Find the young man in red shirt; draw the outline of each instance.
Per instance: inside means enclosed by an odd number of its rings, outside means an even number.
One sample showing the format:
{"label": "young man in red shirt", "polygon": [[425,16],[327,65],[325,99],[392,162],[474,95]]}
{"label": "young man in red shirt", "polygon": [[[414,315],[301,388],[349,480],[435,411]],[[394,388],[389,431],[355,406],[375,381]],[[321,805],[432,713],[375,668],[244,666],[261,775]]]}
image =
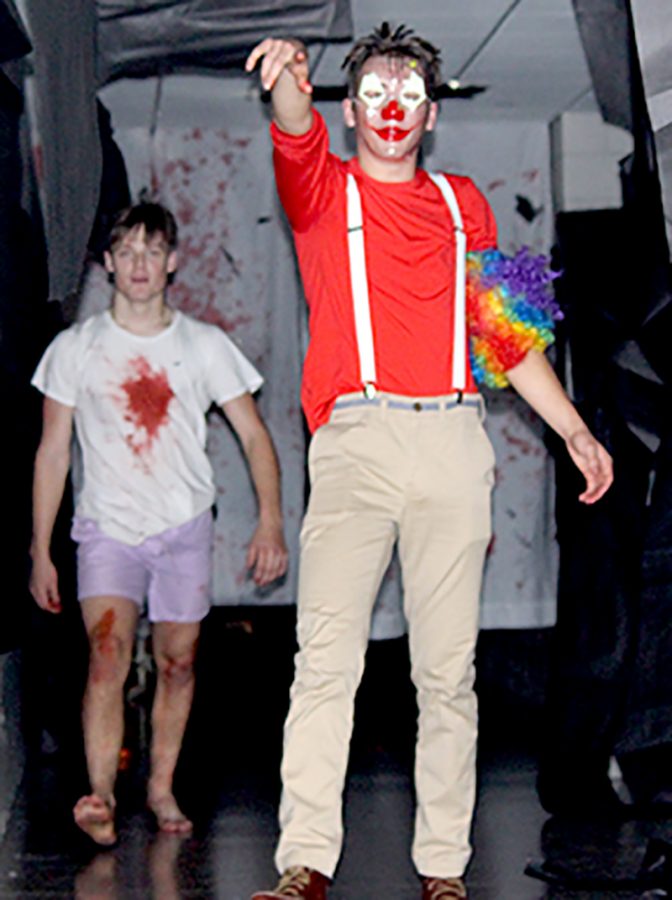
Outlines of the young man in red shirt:
{"label": "young man in red shirt", "polygon": [[[468,177],[430,175],[416,165],[423,135],[434,128],[438,107],[432,98],[440,80],[437,50],[409,30],[385,26],[359,41],[346,59],[350,93],[343,105],[344,123],[355,130],[357,156],[346,162],[329,153],[325,123],[312,106],[306,49],[298,41],[266,39],[253,50],[246,64],[249,72],[261,61],[261,84],[272,93],[274,159],[278,189],[293,232],[310,313],[310,336],[301,397],[313,436],[309,454],[311,496],[302,531],[298,605],[298,653],[282,763],[281,835],[275,861],[282,876],[275,890],[255,894],[254,900],[289,897],[323,900],[342,846],[341,806],[356,689],[361,677],[373,602],[396,542],[401,562],[412,668],[420,708],[415,777],[418,806],[412,857],[422,880],[422,900],[466,897],[462,876],[470,854],[469,835],[475,793],[476,703],[472,684],[482,566],[490,534],[490,495],[494,477],[494,454],[483,428],[483,406],[469,361],[464,289],[465,253],[493,249],[497,230],[487,201]],[[612,481],[611,459],[586,428],[541,352],[508,353],[507,379],[560,436],[587,481],[581,500],[595,502]]]}

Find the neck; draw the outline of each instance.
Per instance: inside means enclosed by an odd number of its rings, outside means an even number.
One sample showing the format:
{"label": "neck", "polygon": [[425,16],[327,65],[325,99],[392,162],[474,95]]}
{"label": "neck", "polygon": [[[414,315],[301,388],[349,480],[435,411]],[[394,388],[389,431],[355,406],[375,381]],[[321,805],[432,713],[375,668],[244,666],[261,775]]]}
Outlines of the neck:
{"label": "neck", "polygon": [[115,294],[111,307],[111,315],[115,322],[121,327],[131,333],[142,336],[151,336],[159,333],[169,326],[173,317],[173,310],[165,304],[165,298],[161,296],[144,303],[134,303],[122,295]]}
{"label": "neck", "polygon": [[417,151],[400,159],[386,160],[371,153],[366,145],[360,144],[357,149],[358,160],[361,168],[366,174],[378,181],[390,183],[401,183],[413,180],[417,171]]}

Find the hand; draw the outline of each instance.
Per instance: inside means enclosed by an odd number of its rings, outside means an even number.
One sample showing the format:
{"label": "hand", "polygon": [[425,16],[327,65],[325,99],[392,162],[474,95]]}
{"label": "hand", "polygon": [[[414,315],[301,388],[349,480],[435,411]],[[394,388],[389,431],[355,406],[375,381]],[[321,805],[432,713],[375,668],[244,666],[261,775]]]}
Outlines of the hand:
{"label": "hand", "polygon": [[57,571],[49,556],[38,556],[33,558],[33,563],[29,586],[30,592],[39,606],[46,611],[53,613],[61,613],[62,607],[58,587],[58,578]]}
{"label": "hand", "polygon": [[610,456],[605,449],[593,436],[588,429],[582,429],[569,436],[566,442],[567,449],[573,461],[586,479],[586,490],[579,496],[579,500],[587,504],[592,504],[601,498],[606,492],[613,481],[613,464]]}
{"label": "hand", "polygon": [[299,90],[306,94],[311,94],[313,89],[309,79],[308,54],[304,45],[299,41],[292,39],[280,39],[266,38],[252,50],[245,63],[245,71],[252,72],[257,63],[261,58],[261,82],[264,89],[268,91],[272,90],[282,73],[286,71],[293,77]]}
{"label": "hand", "polygon": [[281,526],[260,523],[257,528],[249,546],[246,561],[248,569],[252,570],[252,578],[259,587],[269,584],[282,576],[287,570],[288,555]]}

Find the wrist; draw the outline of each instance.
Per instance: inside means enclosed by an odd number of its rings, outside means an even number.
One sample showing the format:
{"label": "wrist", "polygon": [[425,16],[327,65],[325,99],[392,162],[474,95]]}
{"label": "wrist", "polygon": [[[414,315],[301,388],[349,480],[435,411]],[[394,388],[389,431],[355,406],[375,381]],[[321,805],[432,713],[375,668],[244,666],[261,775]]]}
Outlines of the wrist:
{"label": "wrist", "polygon": [[276,510],[260,510],[258,518],[258,522],[260,526],[282,530],[282,512],[278,509]]}
{"label": "wrist", "polygon": [[29,555],[33,561],[37,561],[50,558],[50,542],[45,540],[33,539],[29,549]]}

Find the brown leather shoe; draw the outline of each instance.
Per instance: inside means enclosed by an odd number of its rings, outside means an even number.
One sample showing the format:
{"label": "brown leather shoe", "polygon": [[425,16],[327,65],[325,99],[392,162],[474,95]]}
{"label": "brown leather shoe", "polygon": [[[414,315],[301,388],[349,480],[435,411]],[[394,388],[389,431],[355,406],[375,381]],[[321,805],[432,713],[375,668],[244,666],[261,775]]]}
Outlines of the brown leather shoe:
{"label": "brown leather shoe", "polygon": [[326,890],[330,880],[320,873],[307,867],[295,866],[287,869],[283,874],[278,884],[274,890],[254,894],[251,900],[273,900],[285,898],[303,898],[303,900],[326,900]]}
{"label": "brown leather shoe", "polygon": [[438,878],[422,877],[422,900],[466,900],[467,894],[465,883],[461,878]]}

